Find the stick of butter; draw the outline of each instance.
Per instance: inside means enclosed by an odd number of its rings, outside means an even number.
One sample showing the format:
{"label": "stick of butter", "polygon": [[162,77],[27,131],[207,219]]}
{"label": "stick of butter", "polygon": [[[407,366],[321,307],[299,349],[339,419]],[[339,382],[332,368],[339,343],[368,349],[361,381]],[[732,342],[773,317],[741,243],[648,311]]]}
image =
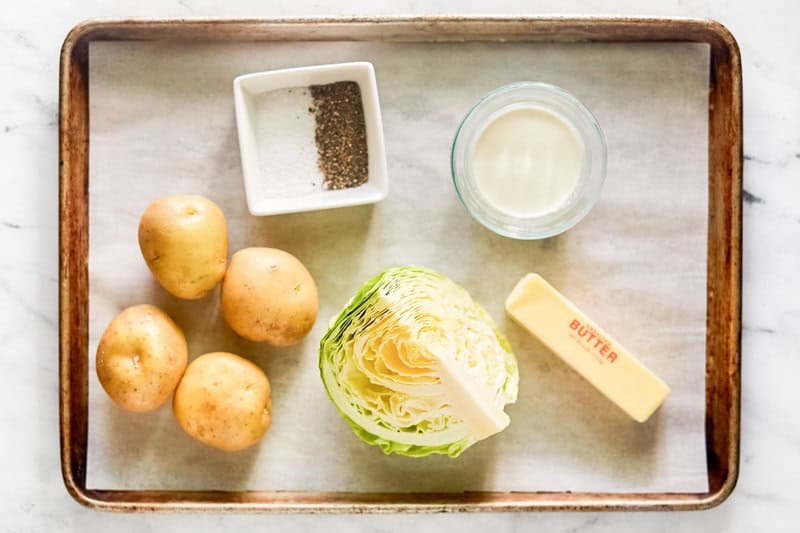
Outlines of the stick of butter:
{"label": "stick of butter", "polygon": [[549,284],[539,275],[532,273],[525,276],[513,289],[505,304],[507,313],[524,328],[532,334],[630,416],[639,422],[645,422],[663,402],[670,390],[664,382],[649,370]]}

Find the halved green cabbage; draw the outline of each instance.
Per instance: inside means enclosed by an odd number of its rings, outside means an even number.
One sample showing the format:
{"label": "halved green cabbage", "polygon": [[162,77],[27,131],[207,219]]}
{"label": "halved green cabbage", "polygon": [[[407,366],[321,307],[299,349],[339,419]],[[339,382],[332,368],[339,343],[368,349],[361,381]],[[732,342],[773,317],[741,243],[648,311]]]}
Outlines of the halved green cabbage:
{"label": "halved green cabbage", "polygon": [[319,365],[322,379],[331,400],[359,437],[368,443],[380,446],[386,452],[418,457],[440,452],[455,457],[476,442],[504,429],[510,423],[503,406],[516,400],[518,384],[517,362],[507,342],[484,309],[462,288],[445,276],[424,268],[409,266],[389,269],[370,280],[361,288],[332,323],[321,341]]}

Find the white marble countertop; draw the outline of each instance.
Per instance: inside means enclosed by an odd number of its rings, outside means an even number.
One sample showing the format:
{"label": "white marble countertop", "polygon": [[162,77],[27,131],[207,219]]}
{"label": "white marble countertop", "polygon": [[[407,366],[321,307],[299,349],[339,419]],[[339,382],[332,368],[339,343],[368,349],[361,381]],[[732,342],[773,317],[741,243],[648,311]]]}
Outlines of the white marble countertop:
{"label": "white marble countertop", "polygon": [[[614,532],[635,531],[798,531],[791,514],[800,504],[800,432],[794,376],[800,374],[800,283],[797,274],[800,264],[800,206],[796,201],[800,189],[800,42],[794,23],[800,13],[800,4],[766,0],[754,6],[745,2],[665,0],[647,7],[634,0],[548,0],[537,2],[535,12],[521,0],[491,2],[405,0],[389,5],[348,0],[333,8],[310,0],[286,2],[229,1],[223,4],[212,0],[48,2],[37,0],[28,2],[5,2],[0,8],[0,161],[0,184],[6,192],[0,196],[0,349],[0,428],[0,531],[61,531],[216,531],[223,527],[295,530],[323,527],[330,531],[413,529],[421,533],[452,527],[464,531],[503,530],[524,531],[537,526],[546,531]],[[58,448],[57,317],[57,94],[59,47],[69,28],[82,19],[103,16],[271,16],[437,14],[445,13],[544,14],[613,14],[711,17],[724,23],[738,39],[743,57],[745,108],[745,172],[741,471],[737,488],[727,502],[710,511],[690,513],[365,516],[311,516],[125,515],[101,513],[79,507],[66,493],[61,479]]]}

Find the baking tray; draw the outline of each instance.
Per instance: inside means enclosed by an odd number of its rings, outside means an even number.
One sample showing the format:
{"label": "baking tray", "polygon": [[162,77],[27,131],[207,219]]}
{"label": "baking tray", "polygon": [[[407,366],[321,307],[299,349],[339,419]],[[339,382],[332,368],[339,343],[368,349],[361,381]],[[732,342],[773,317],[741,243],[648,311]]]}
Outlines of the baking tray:
{"label": "baking tray", "polygon": [[[60,434],[62,473],[67,490],[79,503],[95,508],[124,511],[382,512],[516,511],[553,510],[685,510],[710,508],[722,502],[733,490],[738,475],[740,395],[742,131],[741,63],[736,41],[724,27],[714,21],[686,19],[541,17],[507,18],[424,17],[418,18],[310,19],[277,19],[107,20],[82,22],[67,35],[61,53],[59,147],[60,194],[59,231],[60,315]],[[246,491],[100,490],[86,488],[88,426],[88,296],[89,64],[89,42],[102,40],[169,41],[408,41],[649,42],[662,41],[708,43],[710,50],[709,100],[706,373],[706,448],[709,491],[693,493],[499,492],[393,493]]]}

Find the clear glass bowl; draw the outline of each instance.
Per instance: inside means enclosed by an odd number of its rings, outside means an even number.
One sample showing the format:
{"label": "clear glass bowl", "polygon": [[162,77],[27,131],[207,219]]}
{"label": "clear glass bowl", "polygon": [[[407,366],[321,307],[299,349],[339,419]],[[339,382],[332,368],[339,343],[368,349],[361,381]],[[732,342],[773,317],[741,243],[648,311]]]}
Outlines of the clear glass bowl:
{"label": "clear glass bowl", "polygon": [[[467,113],[456,132],[451,151],[451,173],[458,196],[471,215],[482,224],[498,234],[517,239],[541,239],[559,234],[574,226],[589,212],[599,198],[605,178],[607,157],[605,140],[601,129],[594,115],[571,93],[557,86],[536,82],[520,82],[503,86],[487,94]],[[515,216],[500,210],[486,200],[477,187],[472,165],[472,155],[477,141],[486,126],[498,116],[517,108],[537,108],[551,112],[572,128],[582,142],[584,151],[581,169],[577,184],[568,199],[553,210],[534,216]]]}

